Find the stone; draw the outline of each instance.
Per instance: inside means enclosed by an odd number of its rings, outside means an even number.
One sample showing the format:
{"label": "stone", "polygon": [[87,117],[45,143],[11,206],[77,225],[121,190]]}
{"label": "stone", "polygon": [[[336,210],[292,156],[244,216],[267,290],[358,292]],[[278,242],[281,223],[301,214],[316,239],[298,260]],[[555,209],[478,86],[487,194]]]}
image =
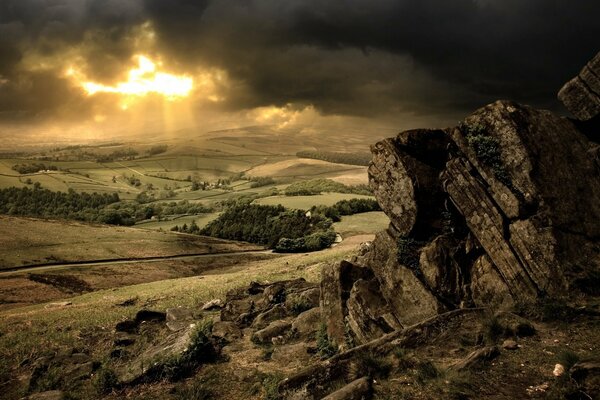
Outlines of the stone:
{"label": "stone", "polygon": [[350,291],[355,281],[365,278],[371,278],[373,275],[372,271],[368,269],[344,260],[339,263],[332,263],[324,266],[322,270],[320,291],[321,295],[320,305],[323,323],[326,325],[329,339],[339,344],[344,343],[345,335],[345,327],[344,320],[347,313],[346,302],[350,295]]}
{"label": "stone", "polygon": [[113,342],[114,346],[129,346],[135,343],[136,339],[136,336],[123,332],[117,332],[117,333]]}
{"label": "stone", "polygon": [[371,380],[367,377],[363,377],[353,381],[340,389],[334,392],[323,398],[323,400],[360,400],[367,399],[371,398],[372,394],[372,384]]}
{"label": "stone", "polygon": [[458,250],[458,243],[449,235],[440,235],[422,248],[419,257],[419,268],[422,273],[425,282],[435,293],[437,297],[441,297],[448,303],[458,306],[465,295],[463,291],[464,279],[458,258],[455,254]]}
{"label": "stone", "polygon": [[518,299],[527,300],[537,297],[537,288],[523,267],[518,258],[505,238],[505,222],[502,215],[483,185],[475,176],[476,172],[471,164],[462,157],[458,157],[448,162],[447,167],[442,176],[445,182],[445,189],[460,212],[464,216],[469,229],[476,237],[498,270],[504,281],[509,283],[508,286],[512,296]]}
{"label": "stone", "polygon": [[357,344],[363,344],[380,337],[396,329],[403,327],[392,313],[389,306],[383,297],[379,288],[378,280],[374,279],[368,280],[360,279],[354,283],[347,302],[348,314],[347,320],[350,328],[354,334],[357,340]]}
{"label": "stone", "polygon": [[389,305],[392,313],[402,326],[409,326],[434,316],[441,310],[441,305],[431,291],[420,281],[412,270],[400,264],[397,255],[398,251],[397,242],[387,230],[377,233],[371,249],[365,257],[365,263],[373,272],[379,282],[382,295]]}
{"label": "stone", "polygon": [[52,390],[50,391],[46,391],[33,394],[30,395],[24,398],[27,400],[61,400],[65,399],[65,393],[59,390]]}
{"label": "stone", "polygon": [[297,316],[295,320],[292,323],[292,329],[295,335],[303,338],[307,338],[316,332],[319,328],[321,324],[321,309],[317,307],[303,312]]}
{"label": "stone", "polygon": [[179,321],[192,320],[194,317],[193,312],[191,309],[184,307],[178,307],[174,308],[168,308],[166,311],[166,321]]}
{"label": "stone", "polygon": [[218,321],[213,324],[212,335],[215,337],[224,339],[228,341],[232,341],[238,339],[242,337],[242,332],[235,323],[227,321]]}
{"label": "stone", "polygon": [[515,341],[511,339],[507,339],[503,341],[502,346],[504,349],[509,350],[516,350],[520,347],[519,346],[516,341]]}
{"label": "stone", "polygon": [[479,307],[491,307],[499,309],[509,308],[514,303],[508,286],[496,269],[488,255],[482,255],[474,263],[471,270],[471,277],[470,290],[472,299],[475,305]]}
{"label": "stone", "polygon": [[563,365],[559,363],[557,363],[554,368],[553,370],[553,374],[555,377],[559,377],[564,375],[565,371],[565,369]]}
{"label": "stone", "polygon": [[287,321],[283,321],[275,321],[270,324],[265,328],[255,332],[252,336],[251,340],[256,343],[270,343],[272,338],[283,334],[287,332],[291,327],[291,323]]}
{"label": "stone", "polygon": [[214,299],[207,302],[203,305],[201,309],[204,311],[211,311],[220,310],[223,306],[223,302],[219,299]]}
{"label": "stone", "polygon": [[299,308],[305,310],[319,306],[320,298],[320,287],[314,287],[299,292],[293,293],[288,294],[286,298],[285,305],[288,310],[292,312]]}
{"label": "stone", "polygon": [[150,310],[141,310],[136,313],[135,322],[139,324],[143,322],[162,322],[166,320],[166,313],[158,311]]}
{"label": "stone", "polygon": [[277,304],[270,309],[264,312],[257,315],[252,324],[252,327],[256,329],[262,329],[272,322],[276,320],[284,318],[288,316],[288,311],[283,304]]}
{"label": "stone", "polygon": [[373,158],[368,170],[369,178],[369,183],[382,209],[389,218],[399,237],[405,237],[419,232],[438,217],[431,212],[438,209],[441,198],[441,188],[439,184],[438,175],[447,157],[446,148],[450,141],[442,130],[413,130],[400,133],[397,137],[381,141],[371,147]]}
{"label": "stone", "polygon": [[558,94],[558,98],[573,115],[580,120],[588,120],[600,114],[600,53],[598,53],[581,71],[577,76],[565,84]]}
{"label": "stone", "polygon": [[490,346],[481,348],[472,352],[464,359],[453,365],[451,368],[458,371],[474,368],[480,366],[485,362],[492,360],[497,357],[500,353],[499,349],[495,346]]}
{"label": "stone", "polygon": [[138,323],[136,321],[132,320],[125,320],[119,322],[115,325],[115,329],[117,332],[121,332],[132,333],[136,332],[138,327]]}
{"label": "stone", "polygon": [[192,323],[191,321],[187,321],[183,320],[185,321],[167,321],[166,324],[167,327],[170,331],[175,332],[181,331],[187,329]]}
{"label": "stone", "polygon": [[[119,383],[125,385],[132,384],[143,381],[149,381],[160,378],[162,374],[163,363],[181,357],[189,348],[192,343],[195,326],[191,325],[186,331],[172,333],[159,343],[149,346],[139,355],[133,360],[117,369],[116,373]],[[202,350],[206,355],[212,354],[216,351],[212,343],[206,343]]]}

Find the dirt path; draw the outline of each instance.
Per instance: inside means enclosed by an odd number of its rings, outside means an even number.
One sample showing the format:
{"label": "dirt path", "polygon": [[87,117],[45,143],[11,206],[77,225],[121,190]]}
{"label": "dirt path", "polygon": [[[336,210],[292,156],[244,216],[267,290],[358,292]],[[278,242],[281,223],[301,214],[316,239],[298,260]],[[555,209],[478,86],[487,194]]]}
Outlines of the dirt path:
{"label": "dirt path", "polygon": [[76,261],[61,263],[48,263],[33,265],[21,266],[9,268],[0,271],[0,276],[4,276],[23,273],[44,271],[51,270],[57,270],[74,266],[92,266],[105,265],[124,264],[157,262],[166,260],[185,259],[192,259],[206,257],[214,257],[231,256],[249,254],[271,254],[272,250],[247,250],[247,251],[212,253],[159,256],[151,257],[129,258],[105,259],[94,260]]}

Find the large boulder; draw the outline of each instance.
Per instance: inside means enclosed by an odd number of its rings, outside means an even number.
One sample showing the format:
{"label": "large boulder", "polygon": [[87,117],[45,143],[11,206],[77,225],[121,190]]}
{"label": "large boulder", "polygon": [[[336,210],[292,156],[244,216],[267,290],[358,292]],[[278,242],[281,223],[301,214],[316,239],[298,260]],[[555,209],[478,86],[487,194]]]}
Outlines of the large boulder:
{"label": "large boulder", "polygon": [[517,303],[534,303],[540,299],[598,292],[600,259],[600,146],[591,140],[600,114],[600,53],[558,95],[578,118],[591,121],[574,121],[546,111],[508,101],[497,101],[476,111],[457,126],[443,130],[410,130],[371,146],[373,158],[368,170],[370,185],[382,209],[391,220],[388,229],[376,234],[375,240],[349,262],[325,267],[321,287],[321,304],[330,339],[340,343],[349,327],[358,342],[380,336],[387,331],[416,324],[447,310],[475,306],[502,309]]}

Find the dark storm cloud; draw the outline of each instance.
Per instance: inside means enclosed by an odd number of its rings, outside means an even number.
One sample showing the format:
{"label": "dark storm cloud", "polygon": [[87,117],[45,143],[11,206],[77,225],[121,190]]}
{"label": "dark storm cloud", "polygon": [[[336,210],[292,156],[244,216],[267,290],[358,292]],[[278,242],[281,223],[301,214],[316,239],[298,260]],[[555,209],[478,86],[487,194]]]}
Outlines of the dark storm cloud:
{"label": "dark storm cloud", "polygon": [[[45,54],[55,54],[86,41],[83,54],[90,66],[90,74],[99,80],[109,80],[134,53],[133,29],[145,21],[151,21],[157,35],[158,51],[179,67],[191,69],[197,65],[216,66],[227,70],[236,84],[236,89],[229,93],[226,106],[232,109],[291,102],[313,104],[322,112],[375,116],[403,111],[436,115],[460,115],[497,98],[510,98],[540,106],[555,107],[555,93],[598,49],[600,3],[596,0],[308,0],[110,0],[3,0],[0,4],[0,77],[12,81],[29,73],[19,67],[24,54],[32,49]],[[6,111],[2,93],[9,84],[0,85],[0,106]],[[23,96],[41,93],[22,89],[19,93]],[[49,104],[42,100],[38,106],[41,112]],[[49,103],[60,100],[50,95]]]}

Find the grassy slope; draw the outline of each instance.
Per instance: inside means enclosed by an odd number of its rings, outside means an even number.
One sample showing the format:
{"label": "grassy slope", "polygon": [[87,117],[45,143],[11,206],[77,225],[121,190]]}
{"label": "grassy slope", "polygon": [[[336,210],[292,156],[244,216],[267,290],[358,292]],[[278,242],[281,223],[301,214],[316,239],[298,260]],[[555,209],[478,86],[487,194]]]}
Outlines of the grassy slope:
{"label": "grassy slope", "polygon": [[[48,350],[69,347],[84,349],[91,352],[96,360],[105,360],[112,346],[112,330],[115,323],[134,314],[143,307],[161,310],[175,306],[187,306],[196,307],[213,298],[222,298],[228,290],[248,284],[252,281],[273,281],[303,277],[310,281],[318,282],[322,264],[350,257],[360,242],[372,239],[372,236],[359,236],[346,241],[334,248],[306,255],[296,254],[273,259],[240,263],[220,273],[148,283],[94,292],[68,299],[73,304],[66,306],[36,305],[0,312],[0,369],[11,370],[16,374],[28,372],[27,365],[17,366],[27,359],[33,360]],[[118,307],[117,304],[132,298],[138,299],[135,307]]]}
{"label": "grassy slope", "polygon": [[368,212],[347,216],[343,216],[341,222],[334,223],[333,227],[342,237],[346,237],[358,234],[369,234],[384,230],[388,227],[389,219],[384,212]]}
{"label": "grassy slope", "polygon": [[237,242],[231,242],[218,239],[164,232],[154,232],[133,228],[94,225],[72,222],[56,221],[0,216],[0,269],[23,265],[34,264],[101,259],[148,257],[182,254],[195,254],[245,250],[259,247]]}

